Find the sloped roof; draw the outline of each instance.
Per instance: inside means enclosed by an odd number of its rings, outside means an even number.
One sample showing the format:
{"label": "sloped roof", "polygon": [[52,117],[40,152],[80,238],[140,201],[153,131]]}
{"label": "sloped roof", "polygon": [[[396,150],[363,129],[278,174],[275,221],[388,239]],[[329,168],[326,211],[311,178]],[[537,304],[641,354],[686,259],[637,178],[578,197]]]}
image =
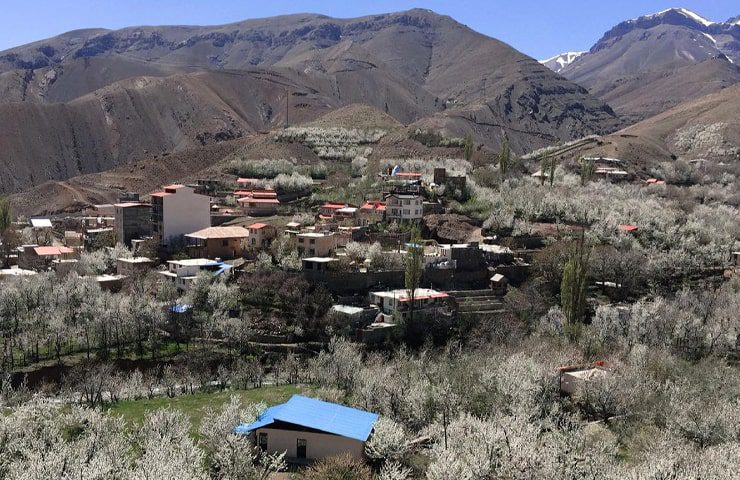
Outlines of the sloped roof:
{"label": "sloped roof", "polygon": [[34,248],[35,253],[40,256],[53,256],[65,254],[69,254],[74,253],[74,250],[70,248],[62,246],[39,246]]}
{"label": "sloped roof", "polygon": [[210,227],[194,232],[185,235],[186,237],[200,239],[220,239],[241,238],[245,238],[249,235],[248,230],[240,226],[219,226],[215,227]]}
{"label": "sloped roof", "polygon": [[361,441],[367,440],[378,418],[377,414],[332,403],[322,401],[295,394],[288,402],[266,409],[254,423],[240,425],[235,429],[235,433],[246,434],[277,422],[282,422],[300,426]]}

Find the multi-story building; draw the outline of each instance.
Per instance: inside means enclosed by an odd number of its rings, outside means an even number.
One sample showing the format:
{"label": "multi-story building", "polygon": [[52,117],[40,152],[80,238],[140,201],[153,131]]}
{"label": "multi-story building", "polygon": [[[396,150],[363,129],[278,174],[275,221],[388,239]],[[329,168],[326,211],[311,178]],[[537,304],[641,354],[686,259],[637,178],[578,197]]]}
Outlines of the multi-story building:
{"label": "multi-story building", "polygon": [[[396,289],[396,290],[373,292],[369,293],[369,300],[370,304],[377,305],[384,314],[391,315],[398,314],[401,318],[405,318],[409,315],[411,300],[410,291],[405,289]],[[435,290],[422,288],[418,288],[414,290],[414,312],[423,315],[431,314],[447,306],[449,295],[443,292],[439,292]]]}
{"label": "multi-story building", "polygon": [[162,192],[151,193],[152,209],[152,234],[158,241],[161,246],[167,246],[181,239],[185,234],[206,228],[210,226],[210,200],[208,196],[195,194],[193,188],[182,185],[170,185],[165,187]]}
{"label": "multi-story building", "polygon": [[367,201],[359,208],[358,223],[363,226],[383,221],[386,210],[386,203],[382,201]]}
{"label": "multi-story building", "polygon": [[139,239],[151,236],[152,226],[152,209],[151,205],[138,202],[115,203],[115,223],[114,223],[116,242],[122,243],[130,247],[132,240]]}
{"label": "multi-story building", "polygon": [[268,248],[272,240],[276,238],[277,234],[277,229],[272,225],[264,223],[257,223],[247,226],[249,233],[249,237],[247,241],[250,249],[255,250]]}
{"label": "multi-story building", "polygon": [[189,243],[189,247],[196,252],[196,256],[207,258],[211,258],[232,259],[243,256],[245,250],[247,245],[247,240],[250,234],[249,230],[240,226],[218,226],[214,227],[210,227],[194,232],[185,235]]}
{"label": "multi-story building", "polygon": [[386,198],[386,209],[385,213],[387,221],[395,221],[400,223],[413,222],[419,222],[423,217],[423,200],[421,195],[406,193],[391,193]]}
{"label": "multi-story building", "polygon": [[337,240],[334,233],[314,232],[299,233],[296,237],[298,251],[301,256],[318,257],[327,257],[337,248]]}

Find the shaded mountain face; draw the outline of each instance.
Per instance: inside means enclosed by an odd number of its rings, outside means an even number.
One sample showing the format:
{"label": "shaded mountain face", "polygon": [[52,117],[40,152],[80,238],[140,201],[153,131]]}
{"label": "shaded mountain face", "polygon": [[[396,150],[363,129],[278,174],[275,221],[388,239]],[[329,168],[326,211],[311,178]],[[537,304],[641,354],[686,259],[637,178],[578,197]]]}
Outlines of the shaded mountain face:
{"label": "shaded mountain face", "polygon": [[634,121],[648,117],[671,108],[679,103],[719,90],[740,81],[740,25],[731,22],[719,23],[712,22],[686,9],[670,9],[660,13],[622,22],[610,30],[586,53],[560,70],[561,74],[586,88],[593,94],[609,103],[619,113]]}
{"label": "shaded mountain face", "polygon": [[4,119],[0,124],[0,163],[6,173],[0,174],[0,191],[16,190],[48,180],[103,170],[144,156],[186,149],[237,138],[250,133],[307,121],[346,104],[366,103],[404,123],[439,128],[453,135],[473,134],[477,140],[496,149],[506,137],[516,152],[522,152],[553,142],[616,129],[619,121],[609,106],[586,91],[500,41],[479,34],[447,17],[424,10],[346,19],[307,14],[253,20],[215,27],[138,27],[112,31],[98,29],[82,30],[0,52],[0,109]]}

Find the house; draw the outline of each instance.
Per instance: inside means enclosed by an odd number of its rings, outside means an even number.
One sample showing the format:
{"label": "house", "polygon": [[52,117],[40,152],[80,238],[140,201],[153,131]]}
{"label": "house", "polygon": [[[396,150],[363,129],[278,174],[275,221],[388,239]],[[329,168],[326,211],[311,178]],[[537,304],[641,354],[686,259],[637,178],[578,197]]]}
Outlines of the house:
{"label": "house", "polygon": [[35,241],[38,244],[50,244],[53,240],[53,226],[51,220],[47,218],[31,218],[30,222]]}
{"label": "house", "polygon": [[434,168],[433,181],[436,185],[444,185],[447,189],[465,191],[467,182],[467,179],[465,175],[454,176],[456,175],[450,175],[444,167]]}
{"label": "house", "polygon": [[253,423],[240,425],[234,430],[238,434],[249,435],[263,452],[270,453],[285,453],[288,461],[301,462],[321,459],[339,455],[349,455],[357,459],[363,459],[365,444],[372,432],[378,418],[377,414],[294,394],[286,403],[267,408]]}
{"label": "house", "polygon": [[423,201],[422,196],[417,194],[395,193],[391,193],[386,198],[386,219],[389,221],[395,221],[400,223],[413,222],[419,222],[423,217]]}
{"label": "house", "polygon": [[338,261],[338,258],[328,257],[309,257],[302,259],[303,269],[304,272],[325,272],[331,269],[331,264]]}
{"label": "house", "polygon": [[237,201],[242,207],[245,215],[254,217],[265,216],[271,216],[277,214],[277,210],[280,203],[277,198],[267,198],[255,197],[250,195],[238,199]]}
{"label": "house", "polygon": [[87,229],[84,234],[84,243],[86,248],[91,249],[96,249],[106,247],[113,247],[115,244],[115,235],[114,228],[110,227],[105,227],[101,228],[95,228]]}
{"label": "house", "polygon": [[[388,315],[398,314],[403,318],[407,318],[411,300],[408,289],[395,289],[395,290],[370,292],[369,296],[369,303],[376,305],[380,308],[381,312]],[[447,305],[449,294],[431,289],[419,288],[414,290],[414,310],[415,314],[433,314],[441,308]]]}
{"label": "house", "polygon": [[83,234],[79,232],[73,231],[64,231],[64,242],[65,246],[70,247],[83,247]]}
{"label": "house", "polygon": [[211,258],[232,259],[243,256],[247,245],[247,240],[250,234],[249,230],[240,226],[218,226],[216,227],[210,227],[190,233],[185,235],[189,243],[189,248],[195,251],[196,256],[207,258]]}
{"label": "house", "polygon": [[350,206],[344,203],[338,203],[328,202],[319,207],[319,218],[322,220],[333,220],[338,211]]}
{"label": "house", "polygon": [[120,275],[138,277],[145,275],[147,271],[151,270],[155,263],[147,257],[131,257],[129,258],[118,258],[116,261],[116,273]]}
{"label": "house", "polygon": [[359,225],[365,226],[383,221],[385,217],[386,207],[386,203],[383,201],[376,201],[367,201],[359,208],[359,212],[357,216]]}
{"label": "house", "polygon": [[201,258],[197,259],[177,260],[168,261],[168,269],[157,273],[173,281],[178,290],[182,291],[186,290],[189,286],[197,277],[200,272],[209,272],[216,276],[221,275],[231,270],[232,266],[219,261]]}
{"label": "house", "polygon": [[152,234],[157,240],[160,246],[170,246],[181,239],[183,235],[206,228],[210,226],[210,200],[208,196],[196,194],[193,188],[182,185],[168,185],[160,192],[151,193],[152,209]]}
{"label": "house", "polygon": [[247,229],[249,233],[248,244],[248,249],[263,249],[268,247],[272,241],[277,235],[277,229],[272,225],[264,223],[255,223],[248,226]]}
{"label": "house", "polygon": [[601,361],[597,361],[590,365],[568,366],[559,368],[559,384],[561,393],[566,394],[572,394],[576,392],[580,386],[587,382],[597,379],[605,377],[610,373],[606,366],[605,362]]}
{"label": "house", "polygon": [[23,269],[37,270],[42,269],[46,269],[51,265],[54,260],[71,259],[75,257],[75,252],[72,248],[61,246],[50,246],[24,245],[19,248],[18,266]]}
{"label": "house", "polygon": [[100,286],[101,290],[113,292],[117,292],[121,290],[123,283],[127,276],[121,275],[111,275],[106,274],[94,276],[95,282]]}
{"label": "house", "polygon": [[303,255],[315,257],[327,257],[337,248],[337,241],[334,233],[320,232],[304,232],[296,235],[297,248],[299,255]]}
{"label": "house", "polygon": [[138,202],[126,202],[114,204],[115,212],[115,221],[114,225],[116,242],[120,242],[130,247],[132,240],[139,239],[151,236],[152,226],[152,205]]}

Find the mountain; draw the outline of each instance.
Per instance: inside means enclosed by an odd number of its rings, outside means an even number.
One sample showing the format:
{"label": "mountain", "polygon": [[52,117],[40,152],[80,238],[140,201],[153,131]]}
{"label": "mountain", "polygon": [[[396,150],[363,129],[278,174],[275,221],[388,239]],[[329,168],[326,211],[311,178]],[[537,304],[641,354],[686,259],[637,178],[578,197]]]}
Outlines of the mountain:
{"label": "mountain", "polygon": [[740,117],[736,114],[740,108],[740,83],[720,91],[685,102],[655,116],[603,137],[585,147],[568,153],[574,160],[583,156],[602,156],[622,159],[628,161],[631,168],[647,170],[657,162],[670,161],[677,158],[686,160],[705,159],[732,164],[740,160]]}
{"label": "mountain", "polygon": [[515,152],[523,152],[552,142],[616,130],[620,122],[607,104],[504,43],[478,33],[444,15],[418,10],[348,19],[302,14],[252,20],[219,26],[158,26],[134,27],[113,31],[101,29],[80,30],[0,52],[0,191],[15,191],[44,182],[109,169],[129,162],[231,140],[263,131],[312,120],[327,112],[356,102],[371,105],[405,124],[437,129],[454,136],[470,134],[483,143],[496,149],[506,137]]}
{"label": "mountain", "polygon": [[[593,94],[609,103],[617,112],[632,121],[644,119],[673,107],[680,103],[721,89],[740,81],[740,70],[736,67],[740,62],[740,25],[731,22],[719,23],[708,20],[686,9],[675,8],[620,23],[607,32],[590,50],[560,70],[560,74],[586,88]],[[711,78],[703,68],[709,68],[713,74]],[[685,92],[679,86],[685,86]]]}
{"label": "mountain", "polygon": [[586,52],[582,51],[576,52],[565,52],[544,60],[540,60],[540,63],[546,66],[557,73],[561,72],[563,69],[572,63]]}

